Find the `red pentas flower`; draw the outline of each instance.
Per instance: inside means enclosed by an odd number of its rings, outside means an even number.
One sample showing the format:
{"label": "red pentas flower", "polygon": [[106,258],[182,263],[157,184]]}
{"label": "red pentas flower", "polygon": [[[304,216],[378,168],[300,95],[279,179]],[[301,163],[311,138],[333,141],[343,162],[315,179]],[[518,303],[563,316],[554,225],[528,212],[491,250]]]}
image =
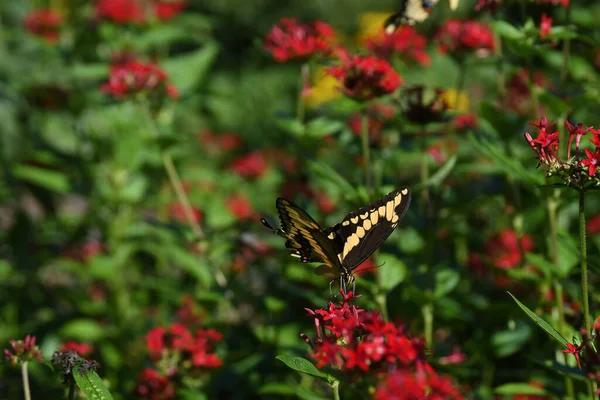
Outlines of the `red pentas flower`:
{"label": "red pentas flower", "polygon": [[551,31],[553,19],[548,17],[544,12],[541,17],[540,28],[540,38],[543,38],[548,35]]}
{"label": "red pentas flower", "polygon": [[403,81],[390,64],[385,60],[370,56],[360,56],[356,55],[351,57],[342,54],[342,64],[329,68],[328,73],[338,79],[342,84],[342,91],[349,97],[362,101],[392,93],[401,85]]}
{"label": "red pentas flower", "polygon": [[167,81],[168,77],[167,73],[155,64],[138,61],[131,61],[123,64],[113,65],[111,68],[108,82],[101,87],[102,91],[115,97],[121,99],[125,97],[142,93],[150,94],[156,96],[165,94],[174,99],[178,98],[179,94],[174,86]]}
{"label": "red pentas flower", "polygon": [[319,21],[307,24],[298,22],[295,18],[282,18],[277,25],[275,25],[267,35],[264,44],[264,48],[271,53],[276,60],[282,63],[291,59],[304,58],[316,55],[326,54],[330,52],[335,42],[335,34],[332,28],[328,25]]}
{"label": "red pentas flower", "polygon": [[456,400],[463,399],[463,397],[450,379],[439,375],[427,363],[420,363],[416,372],[401,370],[395,371],[387,375],[381,384],[377,388],[374,394],[373,398],[377,400],[419,400],[423,399],[432,400]]}
{"label": "red pentas flower", "polygon": [[349,373],[361,374],[370,371],[387,371],[391,368],[401,368],[414,366],[417,361],[424,359],[424,345],[420,339],[409,338],[403,328],[389,322],[385,322],[378,312],[363,310],[350,303],[356,299],[351,292],[345,293],[341,290],[342,302],[338,305],[330,302],[327,309],[307,310],[310,317],[314,318],[317,336],[314,340],[310,340],[305,334],[300,335],[312,346],[311,356],[316,362],[318,368],[328,365]]}
{"label": "red pentas flower", "polygon": [[240,193],[241,194],[234,194],[230,196],[226,199],[226,208],[234,215],[237,220],[250,220],[258,218],[258,214],[246,196]]}
{"label": "red pentas flower", "polygon": [[230,164],[230,168],[233,172],[242,177],[247,178],[257,178],[263,175],[266,170],[267,170],[268,166],[263,155],[259,151],[254,151],[243,156],[235,160]]}
{"label": "red pentas flower", "polygon": [[557,151],[559,144],[559,138],[558,140],[559,131],[553,132],[553,124],[548,124],[548,120],[544,117],[540,120],[529,123],[539,129],[539,135],[535,140],[527,131],[525,134],[525,138],[537,155],[539,161],[538,166],[543,163],[550,165],[561,162],[557,156]]}
{"label": "red pentas flower", "polygon": [[592,235],[596,235],[600,233],[600,214],[598,214],[588,219],[586,223],[586,230],[588,234]]}
{"label": "red pentas flower", "polygon": [[146,19],[144,4],[137,0],[96,0],[96,17],[103,19],[107,19],[117,24],[138,23],[144,23]]}
{"label": "red pentas flower", "polygon": [[493,14],[493,13],[497,12],[500,6],[502,0],[478,0],[478,1],[474,9],[476,11],[488,11]]}
{"label": "red pentas flower", "polygon": [[36,9],[29,12],[25,18],[25,25],[27,30],[34,35],[44,38],[49,43],[56,43],[59,38],[60,28],[62,24],[62,18],[60,14],[48,9]]}
{"label": "red pentas flower", "polygon": [[159,0],[154,3],[154,12],[156,16],[159,20],[166,21],[172,19],[178,15],[185,7],[188,1],[166,0]]}
{"label": "red pentas flower", "polygon": [[502,269],[510,269],[518,266],[521,262],[525,253],[530,252],[533,248],[533,240],[529,235],[524,234],[519,238],[514,230],[509,229],[505,229],[489,239],[485,247],[486,254],[489,258],[490,262],[495,266]]}
{"label": "red pentas flower", "polygon": [[494,39],[492,31],[483,23],[477,21],[463,20],[458,20],[450,19],[445,22],[435,34],[434,38],[439,44],[439,49],[442,53],[478,50],[486,50],[490,51],[494,49]]}
{"label": "red pentas flower", "polygon": [[[186,214],[186,210],[183,204],[179,202],[173,202],[168,205],[168,210],[170,218],[176,221],[183,223],[188,223],[188,217]],[[195,207],[191,206],[191,217],[196,224],[201,223],[203,219],[203,214],[201,210]]]}
{"label": "red pentas flower", "polygon": [[478,125],[477,115],[474,113],[468,113],[455,116],[452,122],[456,129],[460,132],[464,132],[470,129],[476,129]]}
{"label": "red pentas flower", "polygon": [[[502,107],[507,108],[521,115],[529,115],[537,111],[533,108],[536,104],[531,101],[531,85],[548,88],[552,87],[552,84],[541,71],[532,72],[526,69],[521,69],[513,74],[509,79],[507,83],[507,92],[502,101]],[[540,114],[544,114],[542,106],[538,105],[538,110]]]}
{"label": "red pentas flower", "polygon": [[62,344],[59,351],[64,352],[71,350],[77,352],[79,356],[84,358],[91,354],[94,350],[93,346],[86,343],[82,343],[74,341],[67,341]]}
{"label": "red pentas flower", "polygon": [[32,361],[43,362],[44,359],[39,348],[36,344],[36,336],[27,335],[24,340],[9,340],[9,343],[12,349],[4,349],[5,357],[11,365],[19,364],[25,362]]}
{"label": "red pentas flower", "polygon": [[138,378],[135,390],[136,395],[142,398],[152,400],[163,400],[174,399],[176,396],[176,392],[174,384],[168,377],[161,375],[158,371],[149,368],[145,368]]}
{"label": "red pentas flower", "polygon": [[431,61],[429,56],[425,50],[427,42],[426,38],[418,33],[414,27],[408,26],[401,26],[391,34],[387,34],[383,29],[376,36],[367,38],[364,44],[373,54],[381,58],[387,58],[393,55],[396,55],[403,59],[416,62],[423,66],[428,66]]}
{"label": "red pentas flower", "polygon": [[548,3],[558,5],[558,4],[562,4],[565,8],[569,6],[570,0],[537,0],[537,3],[543,3],[541,4]]}

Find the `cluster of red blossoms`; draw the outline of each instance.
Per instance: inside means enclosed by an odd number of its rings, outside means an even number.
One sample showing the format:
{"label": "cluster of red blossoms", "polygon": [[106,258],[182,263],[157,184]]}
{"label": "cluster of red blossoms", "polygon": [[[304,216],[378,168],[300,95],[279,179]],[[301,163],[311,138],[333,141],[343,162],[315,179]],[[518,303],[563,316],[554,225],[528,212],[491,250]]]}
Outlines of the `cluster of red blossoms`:
{"label": "cluster of red blossoms", "polygon": [[296,19],[290,18],[282,18],[277,26],[276,24],[267,35],[265,39],[264,48],[273,55],[274,59],[280,62],[285,62],[291,59],[305,58],[316,55],[324,55],[330,53],[336,40],[334,31],[330,26],[325,23],[318,21],[309,24],[303,23],[299,23]]}
{"label": "cluster of red blossoms", "polygon": [[28,13],[24,21],[26,29],[32,34],[43,38],[47,43],[56,43],[59,38],[60,29],[62,22],[62,17],[57,13],[48,9],[36,9]]}
{"label": "cluster of red blossoms", "polygon": [[180,96],[176,88],[171,84],[167,82],[168,77],[167,73],[155,64],[138,61],[133,60],[120,64],[113,65],[111,68],[108,82],[102,86],[101,90],[117,98],[123,98],[142,93],[153,95],[167,93],[172,99],[176,99]]}
{"label": "cluster of red blossoms", "polygon": [[341,54],[341,64],[330,68],[327,72],[344,84],[342,90],[347,96],[356,100],[363,101],[369,100],[377,97],[393,93],[403,82],[400,77],[389,63],[383,59],[371,56],[358,56],[360,55],[348,56],[345,54]]}
{"label": "cluster of red blossoms", "polygon": [[494,48],[494,39],[492,31],[484,24],[478,21],[462,20],[454,20],[450,19],[445,22],[436,33],[435,38],[438,42],[440,52],[445,53],[449,52],[493,50]]}
{"label": "cluster of red blossoms", "polygon": [[[167,327],[157,327],[148,332],[146,339],[147,348],[151,359],[158,369],[145,368],[138,378],[138,383],[135,390],[136,394],[146,399],[171,399],[176,397],[176,382],[183,376],[196,376],[203,371],[221,366],[222,361],[213,351],[215,344],[222,340],[222,334],[212,329],[197,329],[194,333],[185,325],[181,323],[175,323]],[[198,321],[189,311],[189,304],[183,304],[187,311],[183,315],[190,321]]]}
{"label": "cluster of red blossoms", "polygon": [[[420,339],[408,337],[404,329],[390,322],[385,322],[378,312],[361,309],[350,303],[356,299],[351,292],[345,293],[341,291],[342,301],[338,306],[330,302],[327,309],[307,310],[315,322],[317,337],[312,341],[303,333],[302,338],[312,347],[311,355],[319,368],[330,366],[357,377],[367,372],[378,372],[387,373],[393,370],[386,378],[377,390],[377,399],[415,399],[420,398],[443,399],[462,399],[461,395],[448,379],[438,376],[426,362],[424,342]],[[403,388],[399,391],[393,391],[399,386]]]}
{"label": "cluster of red blossoms", "polygon": [[365,44],[368,49],[375,55],[381,58],[387,58],[393,55],[399,55],[401,58],[415,61],[423,66],[428,66],[431,61],[429,56],[425,50],[427,42],[426,38],[418,33],[414,27],[408,26],[401,26],[391,34],[387,34],[382,28],[378,35],[366,39]]}
{"label": "cluster of red blossoms", "polygon": [[36,337],[34,336],[27,335],[24,340],[9,340],[9,343],[13,349],[4,349],[5,358],[12,366],[20,363],[31,361],[43,362],[44,360],[40,348],[36,344]]}
{"label": "cluster of red blossoms", "polygon": [[143,0],[96,0],[96,14],[97,18],[109,20],[117,24],[124,24],[133,23],[142,24],[153,18],[163,21],[171,19],[177,15],[185,8],[187,1],[181,0],[177,1],[161,0],[141,1]]}
{"label": "cluster of red blossoms", "polygon": [[[561,351],[564,353],[571,354],[576,358],[578,368],[583,370],[589,379],[593,379],[600,384],[600,352],[598,351],[600,344],[600,316],[594,322],[591,328],[592,332],[591,333],[582,328],[580,332],[582,340],[579,344],[576,342],[567,344],[567,349]],[[600,395],[600,389],[597,388],[596,395]]]}
{"label": "cluster of red blossoms", "polygon": [[[565,124],[569,134],[566,161],[562,161],[557,154],[559,146],[559,132],[554,130],[553,123],[548,123],[547,118],[543,118],[530,124],[539,129],[539,135],[534,140],[528,132],[524,134],[527,141],[535,152],[539,161],[538,165],[545,164],[549,167],[547,172],[548,176],[556,175],[563,179],[567,184],[574,184],[581,189],[588,184],[600,185],[597,173],[600,162],[600,130],[593,129],[593,127],[584,127],[582,123],[573,125],[566,120]],[[587,136],[594,150],[584,148],[585,158],[580,151],[580,143],[583,136]],[[571,147],[575,139],[575,154],[571,155]]]}

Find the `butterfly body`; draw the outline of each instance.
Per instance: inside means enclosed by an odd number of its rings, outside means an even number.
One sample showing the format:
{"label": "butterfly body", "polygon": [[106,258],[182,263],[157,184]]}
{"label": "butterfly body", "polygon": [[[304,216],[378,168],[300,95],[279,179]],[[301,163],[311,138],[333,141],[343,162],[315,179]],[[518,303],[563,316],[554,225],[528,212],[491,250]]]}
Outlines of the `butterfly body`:
{"label": "butterfly body", "polygon": [[288,200],[281,198],[277,199],[276,204],[280,218],[281,228],[275,229],[263,219],[261,220],[264,225],[286,239],[285,245],[290,251],[290,255],[297,258],[302,262],[319,262],[323,264],[316,272],[331,273],[340,277],[343,282],[349,283],[354,281],[353,270],[369,257],[387,238],[391,234],[405,214],[410,204],[411,196],[409,187],[403,187],[392,192],[368,205],[350,213],[339,223],[331,227],[323,228],[303,210]]}
{"label": "butterfly body", "polygon": [[387,34],[392,34],[400,25],[413,25],[422,22],[429,17],[433,7],[439,0],[402,0],[401,10],[387,19],[384,24],[384,29]]}

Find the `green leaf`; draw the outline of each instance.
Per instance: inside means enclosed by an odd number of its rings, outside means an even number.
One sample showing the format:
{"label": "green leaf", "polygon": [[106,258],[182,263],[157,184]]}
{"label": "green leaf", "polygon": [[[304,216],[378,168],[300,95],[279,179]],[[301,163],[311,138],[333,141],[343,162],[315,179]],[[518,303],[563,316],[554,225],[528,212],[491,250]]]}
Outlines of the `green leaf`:
{"label": "green leaf", "polygon": [[305,126],[298,120],[294,118],[278,118],[277,121],[277,125],[286,133],[296,136],[300,136],[304,135],[305,131]]}
{"label": "green leaf", "polygon": [[514,395],[518,394],[527,395],[547,395],[548,393],[545,389],[536,387],[528,383],[506,383],[495,388],[494,391],[495,394],[506,395]]}
{"label": "green leaf", "polygon": [[523,38],[523,33],[514,26],[506,21],[500,20],[495,20],[497,21],[492,21],[491,25],[493,30],[501,36],[505,38],[510,39],[517,40]]}
{"label": "green leaf", "polygon": [[551,326],[543,319],[536,314],[523,304],[515,297],[509,292],[507,292],[513,299],[517,304],[536,324],[550,335],[554,339],[562,345],[562,346],[567,347],[568,341],[557,331]]}
{"label": "green leaf", "polygon": [[306,127],[306,132],[308,136],[315,137],[320,137],[338,132],[340,130],[344,127],[344,123],[340,121],[336,120],[332,120],[325,117],[319,117],[309,122]]}
{"label": "green leaf", "polygon": [[330,182],[334,184],[339,188],[340,192],[344,193],[346,196],[350,196],[356,192],[356,190],[353,185],[349,183],[346,179],[339,174],[332,168],[325,164],[313,161],[309,161],[308,164],[310,170],[321,178]]}
{"label": "green leaf", "polygon": [[446,163],[427,180],[423,182],[418,185],[416,185],[415,190],[417,190],[429,187],[435,187],[440,185],[443,181],[450,173],[453,169],[456,164],[457,156],[453,155]]}
{"label": "green leaf", "polygon": [[415,228],[411,227],[401,228],[401,233],[399,243],[399,247],[402,252],[409,254],[414,254],[422,250],[424,246],[424,240],[420,234]]}
{"label": "green leaf", "polygon": [[565,277],[561,273],[560,269],[553,263],[545,259],[542,255],[531,253],[526,253],[525,256],[526,260],[542,270],[546,274],[550,276]]}
{"label": "green leaf", "polygon": [[182,93],[187,93],[198,87],[205,77],[210,67],[213,63],[217,56],[220,48],[216,42],[207,42],[200,50],[180,56],[171,58],[165,61],[162,65],[165,70],[169,75],[169,81],[174,84],[177,89]]}
{"label": "green leaf", "polygon": [[65,193],[69,191],[70,187],[69,181],[67,176],[61,172],[25,165],[17,165],[13,167],[12,172],[15,177],[29,182],[40,187],[59,193]]}
{"label": "green leaf", "polygon": [[95,371],[89,371],[83,374],[83,375],[79,373],[79,366],[75,366],[72,373],[76,383],[80,390],[85,394],[88,399],[99,400],[113,400],[112,396],[103,381]]}
{"label": "green leaf", "polygon": [[333,383],[336,379],[329,375],[318,370],[310,361],[301,357],[280,355],[275,358],[281,361],[289,367],[299,372],[314,376],[324,380],[329,383]]}
{"label": "green leaf", "polygon": [[454,270],[450,269],[443,269],[435,272],[435,282],[434,297],[438,298],[442,297],[452,291],[458,284],[460,280],[460,276],[458,272]]}
{"label": "green leaf", "polygon": [[532,330],[530,326],[523,321],[517,321],[516,325],[513,329],[508,329],[494,333],[491,338],[491,343],[493,347],[495,355],[498,357],[506,357],[514,354],[522,350],[530,339]]}
{"label": "green leaf", "polygon": [[176,263],[179,267],[187,272],[196,279],[206,288],[211,287],[213,280],[213,275],[207,260],[196,255],[195,255],[188,250],[175,247],[169,247],[169,255],[172,261]]}
{"label": "green leaf", "polygon": [[62,337],[71,338],[75,340],[84,341],[95,342],[106,336],[106,328],[96,321],[89,319],[75,319],[65,324],[59,331]]}
{"label": "green leaf", "polygon": [[278,397],[285,396],[294,396],[300,399],[305,400],[326,400],[326,398],[314,393],[303,387],[299,387],[298,385],[294,385],[283,383],[269,383],[264,385],[259,389],[259,393],[264,395],[268,394],[279,395]]}
{"label": "green leaf", "polygon": [[393,255],[385,253],[379,255],[378,261],[382,264],[377,270],[377,274],[379,275],[379,282],[381,282],[381,289],[388,291],[395,287],[398,284],[403,281],[406,275],[406,267],[405,263]]}

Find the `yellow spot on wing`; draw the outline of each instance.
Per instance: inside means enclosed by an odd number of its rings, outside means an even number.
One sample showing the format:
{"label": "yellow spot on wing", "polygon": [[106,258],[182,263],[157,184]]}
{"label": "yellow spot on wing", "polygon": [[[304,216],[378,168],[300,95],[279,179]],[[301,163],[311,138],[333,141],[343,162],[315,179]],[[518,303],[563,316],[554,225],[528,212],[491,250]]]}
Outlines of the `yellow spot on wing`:
{"label": "yellow spot on wing", "polygon": [[380,216],[383,217],[385,216],[386,208],[385,206],[380,206],[382,207],[379,207],[378,211]]}
{"label": "yellow spot on wing", "polygon": [[392,201],[388,201],[386,205],[386,219],[390,222],[392,218],[395,213],[394,212],[394,202]]}
{"label": "yellow spot on wing", "polygon": [[357,229],[356,234],[357,234],[359,238],[363,238],[365,235],[365,230],[364,228],[359,226],[358,228],[357,226]]}
{"label": "yellow spot on wing", "polygon": [[377,224],[379,218],[379,214],[375,211],[371,213],[370,219],[369,228],[366,228],[366,222],[368,221],[365,221],[365,229],[370,229],[370,225],[372,224],[373,225]]}
{"label": "yellow spot on wing", "polygon": [[402,196],[401,194],[397,194],[394,199],[394,207],[397,207],[401,202]]}
{"label": "yellow spot on wing", "polygon": [[347,238],[347,240],[344,246],[343,256],[345,257],[354,247],[358,245],[360,241],[358,236],[355,233]]}
{"label": "yellow spot on wing", "polygon": [[355,224],[358,222],[358,217],[353,217],[352,219],[351,217],[351,221],[354,225]]}
{"label": "yellow spot on wing", "polygon": [[359,217],[362,217],[360,218],[364,220],[365,219],[369,216],[369,212],[365,212],[367,213],[363,214]]}
{"label": "yellow spot on wing", "polygon": [[394,224],[396,224],[398,222],[399,218],[397,214],[394,214],[394,215],[391,222]]}
{"label": "yellow spot on wing", "polygon": [[[365,220],[363,224],[364,229],[367,231],[371,229],[372,225],[372,224],[371,220]],[[377,215],[376,213],[373,215]],[[372,219],[374,218],[372,217],[371,217]]]}
{"label": "yellow spot on wing", "polygon": [[343,226],[347,226],[351,223],[348,221],[343,221],[342,224]]}
{"label": "yellow spot on wing", "polygon": [[404,189],[403,189],[401,193],[404,195],[407,195],[408,193],[408,189],[406,188]]}

